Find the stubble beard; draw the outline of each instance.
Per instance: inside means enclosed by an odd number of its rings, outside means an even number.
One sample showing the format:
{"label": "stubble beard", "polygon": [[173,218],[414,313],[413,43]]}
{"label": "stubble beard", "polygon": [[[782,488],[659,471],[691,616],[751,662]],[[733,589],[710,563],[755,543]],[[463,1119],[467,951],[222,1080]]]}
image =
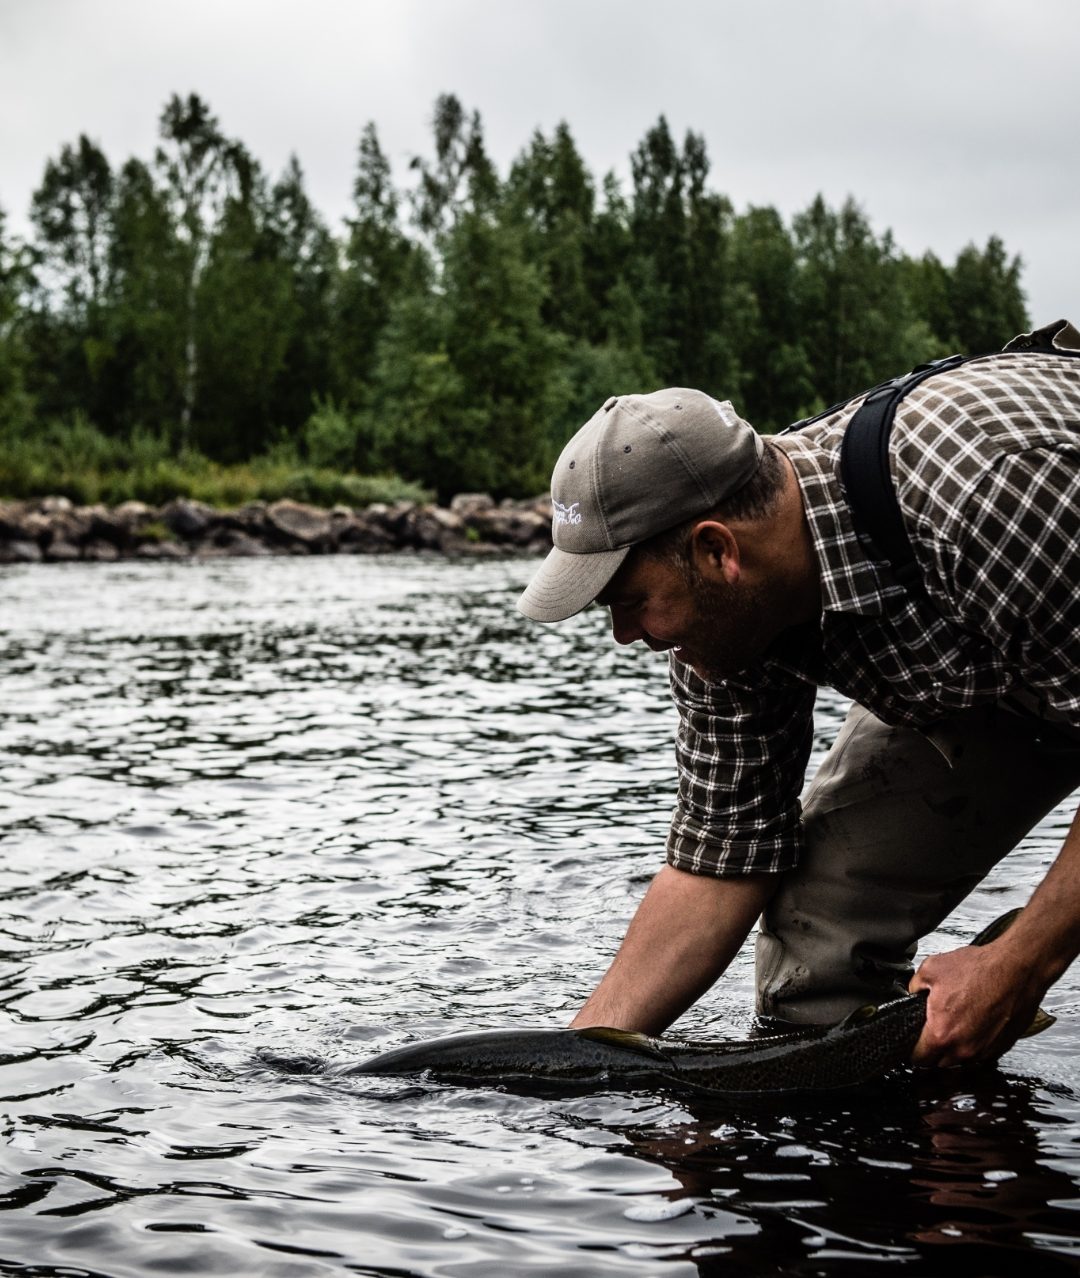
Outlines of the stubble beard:
{"label": "stubble beard", "polygon": [[686,575],[695,602],[695,616],[683,645],[683,652],[674,654],[692,667],[699,676],[710,682],[718,682],[738,674],[761,659],[778,630],[774,620],[775,609],[768,590],[764,586],[741,583],[734,586],[721,585],[705,579],[691,566]]}

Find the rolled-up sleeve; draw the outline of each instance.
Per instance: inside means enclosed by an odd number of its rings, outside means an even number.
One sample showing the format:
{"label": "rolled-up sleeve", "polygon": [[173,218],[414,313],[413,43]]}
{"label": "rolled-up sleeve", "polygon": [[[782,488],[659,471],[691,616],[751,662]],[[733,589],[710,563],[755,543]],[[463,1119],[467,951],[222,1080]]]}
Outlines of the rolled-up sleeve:
{"label": "rolled-up sleeve", "polygon": [[679,712],[677,751],[680,789],[667,843],[667,862],[679,870],[720,877],[790,870],[798,861],[802,846],[799,798],[812,741],[815,686],[798,680],[786,680],[764,669],[716,684],[701,680],[689,667],[671,659],[671,691]]}

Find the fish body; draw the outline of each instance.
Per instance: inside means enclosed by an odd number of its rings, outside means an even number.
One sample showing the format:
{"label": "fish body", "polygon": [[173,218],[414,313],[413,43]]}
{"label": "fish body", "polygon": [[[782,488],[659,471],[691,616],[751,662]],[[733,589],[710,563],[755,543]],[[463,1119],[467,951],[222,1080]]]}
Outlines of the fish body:
{"label": "fish body", "polygon": [[[851,1087],[880,1076],[907,1063],[926,1021],[926,992],[859,1008],[833,1027],[809,1027],[748,1040],[690,1041],[599,1027],[580,1029],[517,1029],[466,1033],[403,1046],[334,1072],[346,1076],[375,1075],[405,1076],[423,1074],[450,1082],[545,1083],[551,1085],[630,1087],[664,1084],[733,1096],[756,1096]],[[1002,934],[1020,911],[1013,911],[983,930],[971,944],[987,944]],[[1053,1023],[1053,1018],[1040,1009],[1028,1033],[1036,1033]]]}
{"label": "fish body", "polygon": [[925,1022],[925,998],[904,996],[877,1007],[862,1008],[831,1029],[812,1028],[750,1040],[689,1042],[604,1028],[486,1031],[456,1035],[397,1048],[343,1070],[346,1075],[426,1075],[450,1082],[502,1082],[541,1081],[551,1084],[627,1087],[668,1084],[691,1090],[755,1095],[853,1086],[905,1063]]}

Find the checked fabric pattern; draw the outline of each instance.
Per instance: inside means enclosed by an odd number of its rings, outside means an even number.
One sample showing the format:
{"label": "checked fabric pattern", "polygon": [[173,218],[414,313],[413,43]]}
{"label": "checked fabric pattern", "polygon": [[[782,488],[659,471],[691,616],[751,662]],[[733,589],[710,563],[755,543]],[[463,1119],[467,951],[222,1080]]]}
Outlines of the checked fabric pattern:
{"label": "checked fabric pattern", "polygon": [[1080,727],[1080,359],[1016,352],[990,356],[928,379],[901,401],[893,425],[890,465],[901,509],[923,578],[926,597],[907,592],[892,579],[887,563],[871,561],[855,535],[838,477],[840,442],[858,400],[804,430],[775,440],[795,467],[822,576],[823,611],[820,625],[787,632],[759,664],[733,679],[709,684],[672,658],[670,687],[680,715],[677,745],[679,792],[668,841],[668,863],[686,871],[718,875],[792,869],[801,851],[798,798],[812,740],[812,712],[817,685],[832,686],[889,723],[928,728],[948,714],[1018,693],[1039,710]]}

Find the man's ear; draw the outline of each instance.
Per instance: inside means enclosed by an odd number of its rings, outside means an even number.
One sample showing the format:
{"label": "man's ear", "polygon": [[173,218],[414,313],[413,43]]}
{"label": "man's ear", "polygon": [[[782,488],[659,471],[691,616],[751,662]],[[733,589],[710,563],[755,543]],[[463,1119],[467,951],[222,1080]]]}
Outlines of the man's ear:
{"label": "man's ear", "polygon": [[737,583],[741,575],[741,557],[737,539],[729,526],[716,520],[703,520],[695,526],[691,534],[690,549],[692,560],[698,573],[707,580],[733,585]]}

